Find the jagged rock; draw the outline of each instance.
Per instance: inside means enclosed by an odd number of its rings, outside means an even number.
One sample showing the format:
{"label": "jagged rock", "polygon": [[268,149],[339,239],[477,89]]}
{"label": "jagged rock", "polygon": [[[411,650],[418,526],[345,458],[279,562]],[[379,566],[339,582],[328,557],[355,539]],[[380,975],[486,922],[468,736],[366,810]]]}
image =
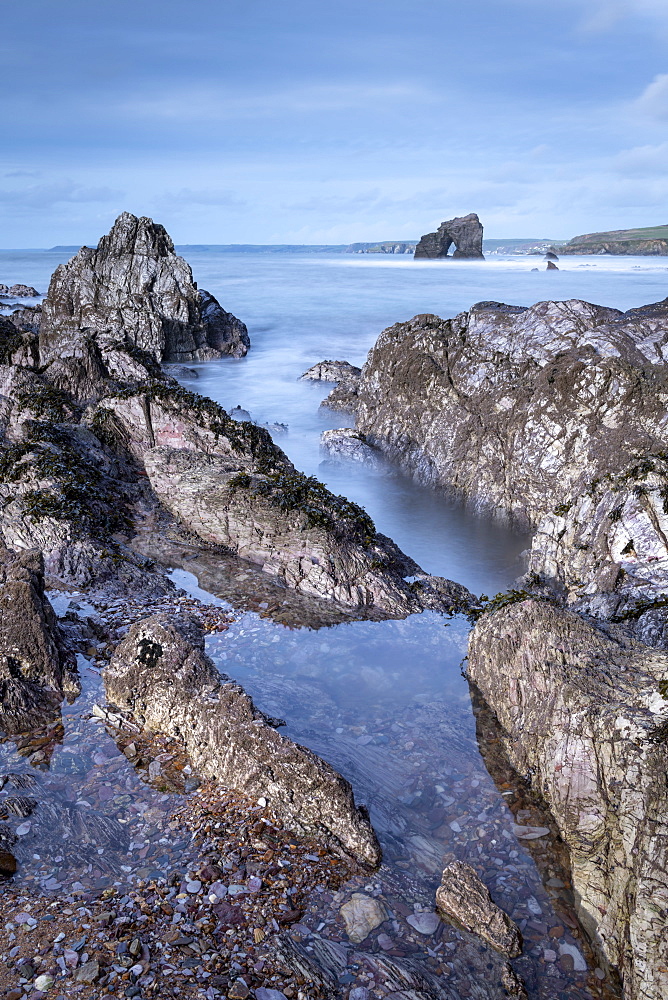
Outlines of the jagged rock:
{"label": "jagged rock", "polygon": [[[259,474],[237,457],[208,456],[185,449],[156,448],[144,454],[144,463],[152,488],[165,506],[203,541],[225,547],[301,593],[331,599],[345,606],[376,608],[388,613],[401,615],[429,607],[467,607],[476,602],[470,593],[460,585],[428,576],[387,538],[377,533],[371,520],[361,508],[341,497],[334,497],[319,481],[288,470],[269,475]],[[412,583],[405,581],[407,576],[420,578]]]}
{"label": "jagged rock", "polygon": [[384,470],[385,464],[381,455],[367,443],[365,435],[352,428],[330,429],[321,434],[321,447],[328,461],[352,461],[364,464],[377,470]]}
{"label": "jagged rock", "polygon": [[84,246],[75,257],[54,272],[43,307],[40,335],[40,349],[42,365],[64,355],[77,356],[86,340],[94,339],[99,346],[117,342],[126,343],[151,354],[156,361],[183,362],[246,354],[249,343],[245,325],[224,310],[208,292],[198,291],[189,264],[175,254],[172,241],[163,227],[146,218],[123,213],[95,250]]}
{"label": "jagged rock", "polygon": [[503,955],[514,959],[522,953],[522,939],[519,929],[508,915],[493,902],[488,890],[472,867],[465,863],[456,860],[444,869],[440,886],[436,892],[436,901],[439,911],[448,919],[453,919],[467,930],[477,934]]}
{"label": "jagged rock", "polygon": [[21,331],[38,334],[40,329],[42,308],[39,304],[32,306],[26,306],[20,309],[13,310],[7,318],[15,326]]}
{"label": "jagged rock", "polygon": [[302,380],[307,380],[343,383],[347,383],[356,382],[359,378],[362,370],[346,361],[336,361],[326,360],[311,366],[301,377]]}
{"label": "jagged rock", "polygon": [[570,502],[559,506],[541,520],[532,541],[528,572],[579,608],[604,617],[629,613],[653,603],[663,603],[668,590],[668,513],[665,506],[668,493],[668,464],[663,457],[651,456],[630,463],[618,473],[592,482],[588,490]]}
{"label": "jagged rock", "polygon": [[358,944],[365,940],[371,932],[386,920],[389,916],[386,908],[381,901],[362,893],[356,892],[340,907],[340,913],[343,918],[349,940],[354,944]]}
{"label": "jagged rock", "polygon": [[595,626],[574,613],[541,600],[527,599],[482,616],[473,630],[469,645],[468,674],[498,717],[507,754],[520,774],[528,775],[548,805],[570,853],[573,887],[582,920],[611,963],[619,968],[628,1000],[659,1000],[668,994],[668,972],[664,959],[668,945],[668,790],[665,779],[667,760],[668,703],[658,691],[668,675],[668,655],[634,640],[620,626]]}
{"label": "jagged rock", "polygon": [[330,393],[321,405],[333,409],[350,410],[354,405],[357,390],[362,370],[345,361],[323,361],[313,366],[300,377],[305,380],[314,380],[337,383],[336,387]]}
{"label": "jagged rock", "polygon": [[229,412],[229,416],[234,420],[238,422],[253,422],[250,413],[239,405],[235,406]]}
{"label": "jagged rock", "polygon": [[421,479],[459,492],[476,505],[501,510],[534,524],[557,504],[567,502],[589,487],[593,480],[618,471],[628,455],[664,451],[668,442],[668,376],[665,368],[651,365],[650,360],[663,360],[668,338],[668,300],[625,313],[575,300],[539,303],[528,309],[485,301],[449,321],[427,314],[383,331],[370,353],[362,374],[354,406],[358,428],[369,442]]}
{"label": "jagged rock", "polygon": [[44,569],[41,554],[35,551],[14,552],[0,548],[0,728],[6,731],[17,732],[57,713],[64,696],[75,697],[80,691],[74,656],[66,648],[55,617],[44,591]]}
{"label": "jagged rock", "polygon": [[559,260],[558,255],[552,251],[548,251],[544,256],[544,260],[551,261],[555,262]]}
{"label": "jagged rock", "polygon": [[547,260],[546,270],[549,271],[555,271],[559,270],[558,266],[551,260]]}
{"label": "jagged rock", "polygon": [[197,379],[199,374],[196,368],[191,368],[185,365],[179,364],[164,364],[162,367],[164,372],[173,378],[178,379],[186,378],[189,379]]}
{"label": "jagged rock", "polygon": [[298,746],[271,727],[239,685],[221,676],[205,653],[203,636],[193,619],[155,616],[133,625],[124,641],[116,649],[104,678],[108,699],[129,711],[148,728],[181,738],[198,773],[255,797],[266,799],[269,809],[295,832],[323,835],[363,862],[374,866],[380,862],[380,849],[365,809],[356,807],[349,783],[308,749]]}
{"label": "jagged rock", "polygon": [[472,213],[464,217],[457,217],[442,223],[436,232],[423,235],[416,247],[414,255],[415,259],[439,259],[449,257],[448,252],[451,246],[456,245],[452,258],[485,259],[482,252],[483,228],[476,213]]}

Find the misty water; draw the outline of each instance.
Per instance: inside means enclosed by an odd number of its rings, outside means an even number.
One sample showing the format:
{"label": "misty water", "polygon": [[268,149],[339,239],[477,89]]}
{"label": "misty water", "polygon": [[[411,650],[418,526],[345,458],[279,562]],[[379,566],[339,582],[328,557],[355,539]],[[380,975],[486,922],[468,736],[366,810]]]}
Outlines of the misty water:
{"label": "misty water", "polygon": [[[526,944],[523,971],[533,997],[591,997],[611,987],[587,947],[573,914],[571,895],[557,840],[551,834],[526,841],[517,826],[542,827],[549,822],[524,786],[506,769],[482,708],[474,715],[469,687],[462,673],[469,624],[429,612],[399,621],[349,623],[316,630],[287,628],[248,610],[239,614],[228,631],[208,638],[207,647],[221,670],[243,683],[262,710],[286,720],[286,734],[321,754],[352,782],[357,800],[368,804],[386,858],[379,873],[359,884],[383,895],[396,912],[430,910],[444,860],[468,860],[482,876],[497,901],[521,924]],[[194,364],[197,375],[182,383],[230,408],[241,404],[258,423],[284,422],[289,430],[275,439],[298,468],[364,506],[378,526],[428,571],[461,582],[477,593],[493,594],[514,584],[530,539],[501,520],[474,515],[454,499],[417,484],[397,470],[371,471],[357,465],[323,464],[318,439],[326,428],[354,425],[347,415],[319,408],[331,385],[299,381],[302,372],[326,357],[361,364],[383,327],[425,311],[448,317],[482,299],[528,305],[545,298],[576,298],[625,309],[663,298],[668,292],[668,262],[659,258],[561,258],[559,272],[546,272],[541,257],[493,257],[485,262],[414,262],[411,258],[221,253],[212,248],[184,251],[199,283],[248,324],[253,348],[245,359]],[[452,958],[462,946],[462,935],[444,923],[431,935],[412,934],[409,925],[398,923],[390,933],[398,955],[425,950],[467,996]],[[68,254],[0,251],[0,282],[24,281],[44,291],[51,270]],[[52,772],[63,773],[62,759],[78,743],[101,739],[85,721],[83,703],[68,710],[65,735],[53,754]],[[318,902],[301,923],[327,936],[343,937],[336,916],[337,900]],[[27,857],[20,875],[50,889],[68,879],[62,860],[36,877]],[[123,793],[159,810],[164,799],[127,776]],[[147,865],[130,854],[118,859],[129,876]],[[176,581],[192,590],[197,579],[179,570]],[[98,681],[91,681],[89,700],[100,695]],[[379,950],[372,937],[359,947]],[[490,998],[504,995],[490,982]]]}

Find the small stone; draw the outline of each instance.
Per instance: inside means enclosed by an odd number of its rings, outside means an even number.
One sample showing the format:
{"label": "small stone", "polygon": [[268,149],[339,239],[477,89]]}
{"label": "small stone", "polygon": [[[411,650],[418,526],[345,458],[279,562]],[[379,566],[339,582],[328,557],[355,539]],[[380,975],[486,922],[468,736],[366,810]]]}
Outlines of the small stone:
{"label": "small stone", "polygon": [[142,948],[142,944],[140,938],[134,938],[130,943],[128,947],[129,952],[134,958],[141,954]]}
{"label": "small stone", "polygon": [[353,893],[350,899],[340,907],[340,913],[345,923],[347,933],[350,941],[355,944],[361,943],[371,932],[388,918],[388,914],[384,905],[378,900],[361,893]]}
{"label": "small stone", "polygon": [[541,827],[525,826],[513,825],[513,832],[518,839],[525,840],[532,840],[541,838],[549,835],[550,831],[549,828]]}
{"label": "small stone", "polygon": [[385,951],[391,951],[395,946],[395,942],[386,934],[381,932],[377,938],[378,945]]}
{"label": "small stone", "polygon": [[603,981],[605,978],[605,974],[604,970],[599,967],[594,970],[594,975],[599,981]]}
{"label": "small stone", "polygon": [[98,978],[100,970],[98,960],[92,959],[81,966],[75,974],[75,981],[83,983],[92,983]]}
{"label": "small stone", "polygon": [[546,962],[556,962],[557,958],[557,952],[551,949],[545,949],[543,953],[544,958]]}
{"label": "small stone", "polygon": [[9,852],[4,850],[0,850],[0,873],[7,875],[8,874],[14,874],[17,869],[17,862],[15,857]]}
{"label": "small stone", "polygon": [[195,894],[199,893],[202,887],[202,882],[198,880],[189,881],[186,885],[186,890],[188,893]]}
{"label": "small stone", "polygon": [[20,1000],[24,996],[23,991],[19,989],[15,989],[10,991],[6,996],[5,1000]]}
{"label": "small stone", "polygon": [[359,986],[352,989],[349,995],[349,1000],[368,1000],[369,996],[370,996],[369,991],[366,987]]}
{"label": "small stone", "polygon": [[407,917],[407,923],[411,925],[418,933],[425,935],[432,935],[436,930],[441,922],[440,918],[436,912],[420,912]]}
{"label": "small stone", "polygon": [[260,987],[255,990],[255,994],[256,1000],[287,1000],[285,994],[281,991],[269,988]]}
{"label": "small stone", "polygon": [[31,826],[31,821],[26,822],[21,824],[16,828],[16,835],[20,837],[26,835],[30,832]]}
{"label": "small stone", "polygon": [[46,992],[53,986],[55,982],[54,977],[49,974],[44,974],[37,977],[34,983],[34,989]]}
{"label": "small stone", "polygon": [[587,971],[587,964],[579,949],[574,945],[566,943],[559,944],[559,952],[562,958],[569,957],[573,960],[573,969],[578,972],[583,971],[581,972]]}
{"label": "small stone", "polygon": [[243,980],[239,979],[233,983],[227,995],[230,1000],[245,1000],[250,994],[249,988]]}
{"label": "small stone", "polygon": [[439,910],[447,919],[453,919],[467,930],[477,934],[502,954],[510,958],[520,956],[522,949],[522,938],[519,928],[505,912],[494,903],[487,888],[471,866],[458,860],[444,868],[441,884],[436,893],[436,902]]}

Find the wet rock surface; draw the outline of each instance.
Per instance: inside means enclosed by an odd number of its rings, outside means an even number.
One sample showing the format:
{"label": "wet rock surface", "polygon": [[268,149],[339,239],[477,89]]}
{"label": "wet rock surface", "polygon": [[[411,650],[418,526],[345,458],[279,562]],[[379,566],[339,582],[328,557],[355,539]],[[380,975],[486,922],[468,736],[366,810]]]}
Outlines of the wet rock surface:
{"label": "wet rock surface", "polygon": [[0,553],[0,728],[13,733],[59,713],[60,703],[65,695],[74,698],[80,691],[74,655],[67,647],[50,604],[44,592],[44,570],[41,554],[34,550],[16,553],[1,548]]}
{"label": "wet rock surface", "polygon": [[349,410],[353,407],[362,370],[345,361],[322,361],[313,366],[302,375],[302,379],[337,383],[321,405],[331,409]]}
{"label": "wet rock surface", "polygon": [[281,736],[255,708],[252,701],[237,684],[220,677],[212,662],[204,655],[203,642],[192,619],[175,620],[157,617],[136,624],[116,651],[105,673],[105,687],[109,700],[127,710],[149,728],[181,737],[198,772],[264,801],[290,827],[300,832],[321,833],[362,861],[375,866],[380,860],[380,850],[366,813],[355,807],[350,785],[317,756]]}
{"label": "wet rock surface", "polygon": [[439,259],[448,257],[450,248],[454,243],[455,249],[451,257],[470,259],[485,259],[482,252],[483,228],[476,213],[472,213],[464,217],[457,217],[442,223],[436,232],[422,236],[416,247],[414,255],[415,259]]}
{"label": "wet rock surface", "polygon": [[378,451],[368,444],[365,435],[351,428],[325,430],[321,436],[321,445],[326,461],[350,461],[359,462],[381,471],[384,467],[382,456]]}
{"label": "wet rock surface", "polygon": [[666,855],[666,725],[668,705],[659,691],[668,670],[666,654],[643,645],[618,626],[596,626],[571,612],[536,599],[520,601],[482,617],[471,633],[468,673],[498,717],[507,753],[520,774],[532,774],[532,782],[544,797],[569,849],[574,883],[582,919],[612,964],[620,968],[626,997],[660,998],[668,988],[663,960],[668,932],[663,901],[668,900],[668,859]]}
{"label": "wet rock surface", "polygon": [[196,288],[189,264],[175,254],[172,241],[162,226],[124,212],[116,221],[110,233],[101,239],[95,250],[84,246],[72,260],[56,269],[43,305],[40,333],[41,362],[46,363],[66,352],[75,357],[83,340],[93,338],[99,343],[121,341],[149,353],[158,361],[182,362],[230,355],[241,356],[247,352],[250,343],[245,325],[223,309],[212,295]]}
{"label": "wet rock surface", "polygon": [[439,910],[446,918],[453,919],[467,930],[477,934],[503,955],[510,958],[517,958],[522,953],[522,939],[518,928],[508,915],[493,902],[488,890],[472,867],[462,862],[453,862],[444,869],[440,885],[436,893],[436,903]]}

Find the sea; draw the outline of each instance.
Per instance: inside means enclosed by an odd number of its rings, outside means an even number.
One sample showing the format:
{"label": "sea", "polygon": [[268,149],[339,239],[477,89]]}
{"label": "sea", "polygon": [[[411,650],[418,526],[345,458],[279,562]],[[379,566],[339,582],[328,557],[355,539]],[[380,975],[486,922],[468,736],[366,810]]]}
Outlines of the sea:
{"label": "sea", "polygon": [[[384,850],[384,864],[366,889],[405,911],[429,909],[445,858],[472,862],[494,897],[522,926],[532,996],[572,1000],[617,995],[614,981],[591,949],[575,915],[572,893],[559,841],[532,790],[509,771],[489,733],[493,725],[464,677],[468,621],[427,612],[398,621],[346,623],[325,628],[288,628],[254,612],[238,611],[229,631],[208,638],[206,648],[223,671],[243,684],[263,711],[286,720],[285,733],[325,757],[351,781],[357,800],[367,804]],[[301,380],[302,373],[321,359],[345,360],[360,366],[383,328],[423,312],[448,318],[484,299],[528,306],[540,300],[578,298],[624,311],[668,296],[668,258],[562,256],[557,271],[548,271],[541,256],[491,254],[485,261],[414,261],[411,257],[379,254],[233,252],[212,247],[176,248],[190,262],[196,282],[248,325],[252,346],[246,358],[189,364],[182,384],[230,408],[242,406],[258,424],[282,423],[288,428],[274,438],[298,468],[365,507],[382,533],[390,536],[427,571],[462,583],[476,593],[490,595],[511,587],[521,574],[531,537],[501,520],[474,513],[455,498],[418,484],[397,469],[324,462],[319,437],[326,428],[355,426],[351,417],[319,406],[332,385]],[[72,255],[67,250],[0,251],[0,283],[24,282],[45,293],[52,270]],[[44,855],[37,863],[27,855],[19,876],[46,890],[84,875]],[[66,733],[54,760],[102,737],[85,721],[86,699],[65,710]],[[425,951],[447,965],[448,952],[461,946],[461,933],[442,924],[432,938],[417,936]],[[331,901],[319,907],[313,932],[346,942]],[[178,568],[173,579],[188,591],[201,595],[196,577]],[[57,802],[62,788],[42,774],[43,794]],[[130,795],[147,802],[152,793],[146,785],[129,781]],[[527,841],[520,832],[526,825],[551,831]],[[390,934],[404,938],[412,932],[399,921]],[[140,862],[123,858],[129,879]],[[373,935],[358,948],[378,951]],[[101,688],[93,683],[88,699],[101,698]],[[13,750],[1,747],[8,767]]]}

